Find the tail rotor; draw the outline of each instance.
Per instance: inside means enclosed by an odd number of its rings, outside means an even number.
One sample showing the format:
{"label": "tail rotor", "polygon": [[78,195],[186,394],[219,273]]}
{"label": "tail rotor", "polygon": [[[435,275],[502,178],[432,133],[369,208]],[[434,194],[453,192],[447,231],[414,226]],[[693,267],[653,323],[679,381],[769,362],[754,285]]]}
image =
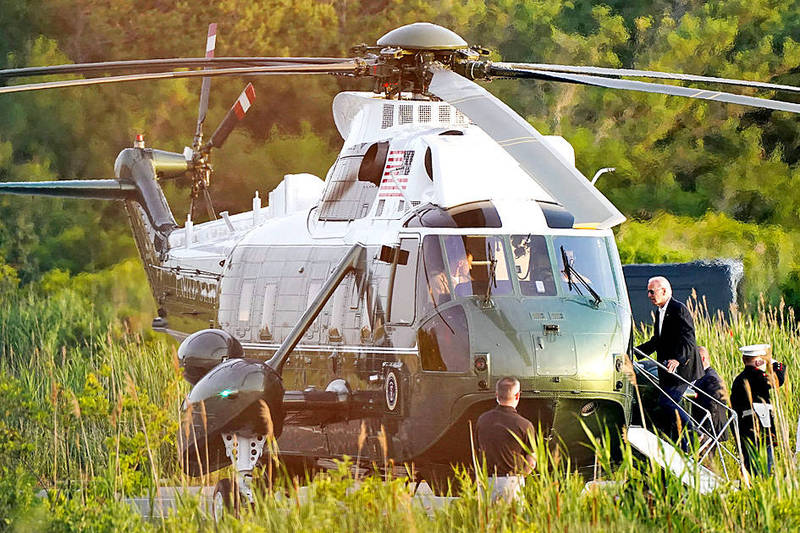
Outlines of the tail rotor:
{"label": "tail rotor", "polygon": [[[211,136],[208,142],[203,143],[203,128],[207,115],[210,91],[211,77],[205,76],[202,81],[196,129],[192,146],[184,149],[184,157],[190,164],[190,176],[192,181],[191,200],[189,218],[194,219],[195,201],[202,196],[210,219],[217,218],[209,190],[210,182],[213,169],[210,164],[210,153],[213,148],[221,148],[233,130],[243,118],[255,100],[255,91],[253,85],[249,83]],[[217,26],[216,22],[209,25],[206,43],[206,59],[212,59],[215,53]]]}

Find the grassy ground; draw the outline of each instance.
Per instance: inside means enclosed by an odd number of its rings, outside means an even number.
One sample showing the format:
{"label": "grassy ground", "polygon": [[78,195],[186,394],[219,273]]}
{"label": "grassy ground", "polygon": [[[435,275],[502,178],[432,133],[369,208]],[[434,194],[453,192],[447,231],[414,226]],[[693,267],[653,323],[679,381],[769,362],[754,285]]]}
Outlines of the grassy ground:
{"label": "grassy ground", "polygon": [[[698,341],[709,348],[714,365],[729,384],[741,365],[736,348],[746,343],[771,342],[776,356],[787,364],[789,377],[779,396],[783,440],[774,477],[754,480],[752,486],[741,491],[738,477],[712,494],[700,495],[638,460],[626,449],[621,466],[600,460],[604,479],[620,482],[585,491],[583,478],[571,473],[562,460],[539,447],[539,464],[516,505],[490,504],[468,475],[460,474],[461,498],[434,512],[425,512],[405,479],[354,478],[347,466],[317,477],[301,495],[293,482],[281,482],[274,491],[261,494],[256,505],[243,511],[240,519],[227,518],[215,527],[195,500],[187,498],[173,515],[162,521],[146,522],[118,499],[122,496],[151,494],[157,485],[195,485],[198,481],[184,478],[177,467],[175,444],[179,405],[187,390],[176,363],[174,343],[141,327],[149,313],[138,313],[147,300],[141,273],[134,266],[121,265],[115,272],[77,279],[54,276],[27,290],[0,292],[0,529],[69,531],[148,530],[188,531],[218,528],[223,531],[485,531],[622,531],[661,530],[718,531],[800,529],[800,477],[790,449],[800,404],[793,388],[793,371],[797,368],[800,333],[791,310],[763,307],[734,313],[731,320],[708,316],[695,301]],[[609,451],[600,445],[600,458],[607,457]],[[47,498],[34,496],[44,488]]]}

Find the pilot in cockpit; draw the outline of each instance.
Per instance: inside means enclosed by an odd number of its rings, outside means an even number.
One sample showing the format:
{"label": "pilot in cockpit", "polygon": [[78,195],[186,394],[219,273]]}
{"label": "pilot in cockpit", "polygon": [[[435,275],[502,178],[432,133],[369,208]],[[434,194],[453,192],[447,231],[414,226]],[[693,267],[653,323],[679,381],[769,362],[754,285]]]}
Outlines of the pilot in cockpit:
{"label": "pilot in cockpit", "polygon": [[440,265],[439,269],[434,269],[428,276],[428,285],[430,296],[434,306],[435,307],[450,300],[451,299],[450,288],[448,284],[446,274]]}
{"label": "pilot in cockpit", "polygon": [[471,272],[473,261],[473,253],[467,250],[464,256],[463,254],[456,262],[454,266],[451,266],[451,274],[453,286],[457,286],[461,283],[467,283],[473,280]]}

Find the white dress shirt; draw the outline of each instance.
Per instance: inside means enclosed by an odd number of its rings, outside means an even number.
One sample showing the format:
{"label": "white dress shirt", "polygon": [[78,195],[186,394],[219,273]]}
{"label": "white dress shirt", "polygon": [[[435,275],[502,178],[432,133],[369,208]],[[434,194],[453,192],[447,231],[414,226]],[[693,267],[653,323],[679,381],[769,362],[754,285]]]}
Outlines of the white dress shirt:
{"label": "white dress shirt", "polygon": [[668,298],[666,302],[665,302],[663,306],[659,307],[658,314],[659,312],[658,321],[658,330],[659,336],[661,335],[663,326],[663,322],[666,311],[666,308],[671,298]]}

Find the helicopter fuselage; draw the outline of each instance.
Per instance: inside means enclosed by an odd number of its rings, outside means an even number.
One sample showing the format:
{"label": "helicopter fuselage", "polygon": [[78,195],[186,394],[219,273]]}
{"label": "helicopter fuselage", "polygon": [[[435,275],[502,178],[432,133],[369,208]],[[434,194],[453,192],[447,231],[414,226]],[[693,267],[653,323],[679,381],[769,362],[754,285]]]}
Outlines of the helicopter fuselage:
{"label": "helicopter fuselage", "polygon": [[[630,419],[630,386],[622,368],[629,337],[630,310],[618,255],[611,230],[574,227],[571,216],[540,189],[495,144],[447,104],[424,101],[384,101],[346,92],[333,109],[346,144],[324,182],[310,175],[289,176],[270,196],[270,206],[219,220],[171,232],[166,262],[149,270],[157,299],[172,328],[191,330],[215,325],[240,340],[248,358],[266,360],[274,355],[352,244],[359,243],[367,250],[361,265],[342,280],[318,317],[310,323],[281,369],[286,417],[278,444],[282,454],[315,457],[359,456],[368,460],[441,464],[470,461],[470,422],[494,405],[494,383],[503,376],[516,376],[523,386],[519,411],[567,451],[576,463],[591,462],[586,432],[615,434]],[[564,257],[591,284],[601,300],[586,295],[563,266]],[[375,102],[383,124],[409,121],[384,128],[367,128]],[[437,116],[443,123],[418,123]]]}

